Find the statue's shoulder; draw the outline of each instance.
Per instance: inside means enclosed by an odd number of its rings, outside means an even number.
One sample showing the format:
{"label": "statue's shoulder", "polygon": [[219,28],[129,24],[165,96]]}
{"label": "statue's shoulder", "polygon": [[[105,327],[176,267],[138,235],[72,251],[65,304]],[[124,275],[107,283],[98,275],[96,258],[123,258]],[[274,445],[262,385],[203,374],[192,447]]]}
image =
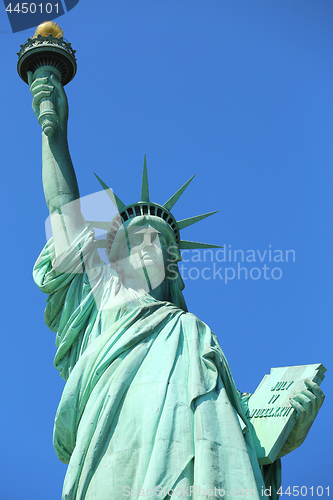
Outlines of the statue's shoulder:
{"label": "statue's shoulder", "polygon": [[188,312],[184,312],[181,317],[181,320],[183,324],[189,326],[187,327],[192,327],[197,329],[200,331],[207,331],[207,329],[210,333],[211,331],[208,325],[198,318],[195,314]]}

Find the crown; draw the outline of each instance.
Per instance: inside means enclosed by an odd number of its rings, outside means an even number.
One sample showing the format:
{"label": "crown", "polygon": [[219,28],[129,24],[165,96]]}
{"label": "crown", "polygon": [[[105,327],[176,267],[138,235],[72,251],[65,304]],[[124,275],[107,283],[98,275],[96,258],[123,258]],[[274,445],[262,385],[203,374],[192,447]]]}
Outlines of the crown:
{"label": "crown", "polygon": [[181,187],[162,205],[150,201],[146,157],[144,154],[144,161],[140,201],[126,206],[96,174],[95,175],[105,191],[119,212],[110,222],[96,221],[88,221],[91,226],[107,231],[107,240],[99,243],[99,247],[105,247],[108,255],[110,254],[112,245],[118,230],[125,222],[136,217],[148,215],[158,217],[164,220],[170,227],[174,235],[176,243],[180,249],[194,249],[221,248],[221,246],[198,242],[183,240],[180,239],[180,230],[208,217],[218,212],[218,210],[177,221],[170,211],[193,179],[194,175]]}

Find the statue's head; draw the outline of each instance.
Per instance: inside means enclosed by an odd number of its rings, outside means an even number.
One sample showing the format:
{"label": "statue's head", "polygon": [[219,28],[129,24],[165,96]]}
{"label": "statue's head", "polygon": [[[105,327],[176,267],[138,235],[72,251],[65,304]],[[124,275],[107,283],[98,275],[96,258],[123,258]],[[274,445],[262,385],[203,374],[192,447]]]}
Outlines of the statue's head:
{"label": "statue's head", "polygon": [[156,298],[172,302],[174,294],[172,291],[176,286],[180,291],[185,287],[179,273],[177,264],[182,258],[172,230],[164,220],[154,216],[146,215],[133,218],[124,222],[117,231],[110,251],[108,255],[111,266],[117,273],[125,285],[134,288],[146,289],[146,291]]}
{"label": "statue's head", "polygon": [[180,239],[180,230],[205,218],[217,212],[209,213],[178,221],[171,214],[170,210],[182,194],[194,176],[188,181],[163,205],[156,204],[150,201],[149,194],[146,161],[145,157],[142,183],[141,198],[139,202],[126,206],[121,201],[108,187],[103,181],[96,176],[110,198],[116,206],[119,212],[113,219],[108,227],[106,247],[106,252],[111,265],[120,276],[124,284],[130,284],[143,278],[148,282],[149,292],[154,296],[153,290],[161,286],[163,290],[163,300],[167,300],[186,310],[186,305],[181,291],[185,287],[178,269],[178,263],[181,259],[180,249],[211,248],[220,248],[219,246],[183,240]]}
{"label": "statue's head", "polygon": [[148,268],[159,267],[162,261],[164,268],[170,263],[178,263],[181,259],[180,251],[172,230],[165,221],[157,217],[149,215],[144,215],[127,220],[121,225],[116,233],[110,250],[108,253],[109,262],[113,265],[117,262],[124,260],[129,260],[132,266],[136,268],[136,263],[140,258]]}

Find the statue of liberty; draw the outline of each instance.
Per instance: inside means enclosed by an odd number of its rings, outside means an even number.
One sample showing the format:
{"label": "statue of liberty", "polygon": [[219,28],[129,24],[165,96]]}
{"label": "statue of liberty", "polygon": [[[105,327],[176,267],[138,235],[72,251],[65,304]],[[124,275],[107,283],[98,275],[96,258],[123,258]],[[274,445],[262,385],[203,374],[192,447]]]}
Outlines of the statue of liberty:
{"label": "statue of liberty", "polygon": [[79,190],[67,143],[68,103],[63,87],[56,76],[36,78],[29,72],[29,83],[33,98],[33,110],[39,119],[41,100],[53,96],[57,113],[57,124],[53,136],[42,132],[43,184],[54,236],[45,246],[34,267],[34,279],[42,291],[48,295],[45,317],[46,324],[56,333],[57,352],[54,363],[66,383],[56,416],[54,430],[54,446],[59,459],[68,465],[61,500],[119,500],[124,497],[165,499],[174,496],[194,499],[230,496],[252,496],[264,499],[264,488],[270,488],[271,498],[277,500],[280,483],[280,457],[298,447],[303,441],[323,401],[323,393],[315,383],[309,382],[306,389],[290,400],[298,415],[298,421],[275,463],[264,467],[259,466],[246,414],[245,398],[237,391],[229,366],[217,339],[208,326],[188,311],[182,293],[184,286],[178,267],[181,248],[208,248],[208,244],[181,241],[181,229],[212,214],[207,214],[176,222],[171,210],[190,182],[186,183],[163,205],[150,201],[146,162],[144,166],[140,201],[126,206],[100,179],[102,185],[117,206],[118,214],[108,225],[106,250],[110,266],[101,260],[92,225],[85,221],[81,213]]}

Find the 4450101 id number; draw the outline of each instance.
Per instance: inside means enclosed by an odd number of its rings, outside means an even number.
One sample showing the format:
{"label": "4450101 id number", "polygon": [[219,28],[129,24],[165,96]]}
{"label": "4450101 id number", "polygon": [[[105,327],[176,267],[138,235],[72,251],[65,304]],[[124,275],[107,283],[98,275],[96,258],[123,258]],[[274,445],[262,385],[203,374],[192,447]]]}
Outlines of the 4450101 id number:
{"label": "4450101 id number", "polygon": [[284,491],[282,487],[279,488],[277,492],[280,496],[284,495],[293,496],[307,496],[309,493],[310,497],[315,495],[320,497],[324,495],[324,492],[328,497],[329,495],[329,486],[325,487],[319,486],[315,487],[313,486],[309,487],[303,486],[294,486],[292,487],[288,486]]}
{"label": "4450101 id number", "polygon": [[43,4],[43,3],[38,4],[34,3],[17,3],[13,9],[11,2],[6,7],[6,11],[10,13],[14,12],[19,13],[24,13],[22,14],[28,13],[32,14],[36,13],[45,13],[50,14],[53,12],[54,15],[59,13],[59,3],[54,4],[50,3]]}

